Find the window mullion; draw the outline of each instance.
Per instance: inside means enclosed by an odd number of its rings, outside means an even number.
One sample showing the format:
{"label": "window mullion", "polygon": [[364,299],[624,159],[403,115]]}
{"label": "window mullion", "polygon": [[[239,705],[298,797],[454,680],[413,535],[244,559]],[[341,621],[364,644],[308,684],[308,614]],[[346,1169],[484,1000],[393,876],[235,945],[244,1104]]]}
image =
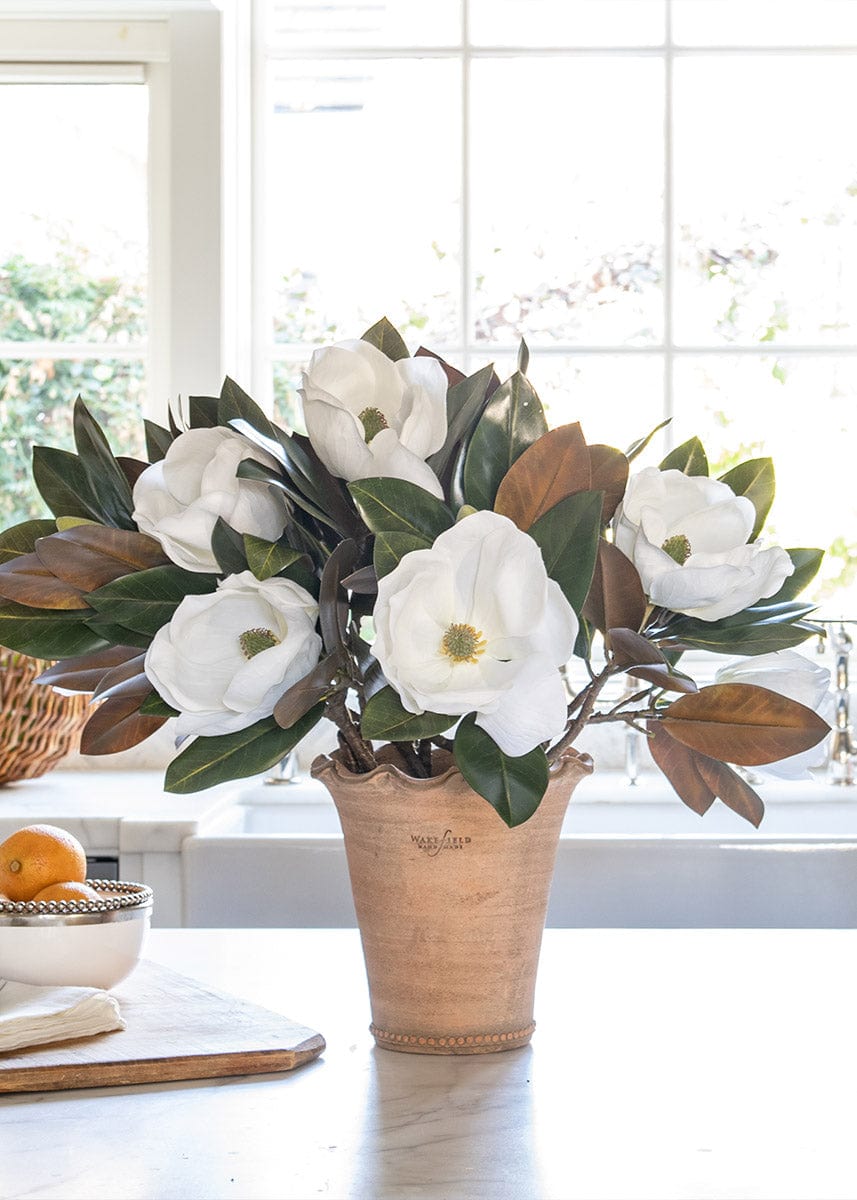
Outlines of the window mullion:
{"label": "window mullion", "polygon": [[461,345],[465,347],[462,368],[466,374],[470,374],[470,359],[467,349],[472,339],[471,320],[471,257],[470,234],[470,156],[469,152],[471,64],[469,33],[469,0],[461,0],[461,36],[462,40],[461,61],[461,110],[460,249],[460,321]]}
{"label": "window mullion", "polygon": [[[674,220],[673,121],[673,71],[672,0],[665,1],[664,92],[664,152],[663,245],[664,403],[663,416],[671,421],[674,415],[674,342],[673,319],[674,248]],[[673,428],[671,423],[665,429],[665,445],[669,449],[674,445]]]}

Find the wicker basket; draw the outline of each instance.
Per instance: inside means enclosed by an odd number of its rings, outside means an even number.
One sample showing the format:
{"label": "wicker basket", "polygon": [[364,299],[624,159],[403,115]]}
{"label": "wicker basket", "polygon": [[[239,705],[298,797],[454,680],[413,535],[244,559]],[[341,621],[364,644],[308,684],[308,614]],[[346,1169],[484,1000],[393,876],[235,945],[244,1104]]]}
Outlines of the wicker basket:
{"label": "wicker basket", "polygon": [[62,696],[48,686],[36,685],[32,682],[49,664],[0,647],[0,786],[14,781],[41,776],[50,770],[71,751],[77,748],[81,731],[89,714],[89,695]]}

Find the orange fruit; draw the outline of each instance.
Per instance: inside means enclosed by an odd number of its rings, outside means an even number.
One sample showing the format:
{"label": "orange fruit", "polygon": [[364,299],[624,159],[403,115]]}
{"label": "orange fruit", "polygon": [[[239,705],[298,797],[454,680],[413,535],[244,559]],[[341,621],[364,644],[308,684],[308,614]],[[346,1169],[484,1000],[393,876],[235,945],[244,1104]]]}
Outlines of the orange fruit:
{"label": "orange fruit", "polygon": [[98,901],[101,897],[94,889],[85,883],[75,882],[60,882],[48,886],[34,896],[33,900],[37,902],[58,901]]}
{"label": "orange fruit", "polygon": [[27,901],[33,899],[37,893],[52,884],[66,882],[82,883],[86,876],[86,859],[84,850],[78,840],[62,829],[49,825],[32,825],[13,833],[0,846],[0,890],[14,901]]}

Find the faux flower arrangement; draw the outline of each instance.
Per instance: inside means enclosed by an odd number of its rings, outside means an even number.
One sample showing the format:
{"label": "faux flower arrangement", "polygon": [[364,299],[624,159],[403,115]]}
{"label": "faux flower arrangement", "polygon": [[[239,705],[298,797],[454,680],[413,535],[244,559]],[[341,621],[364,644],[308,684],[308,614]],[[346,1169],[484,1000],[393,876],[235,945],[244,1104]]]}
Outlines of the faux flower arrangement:
{"label": "faux flower arrangement", "polygon": [[[315,351],[301,390],[308,437],[279,428],[228,378],[219,397],[190,397],[182,424],[145,424],[149,463],[117,456],[80,399],[73,418],[77,453],[36,446],[33,477],[54,519],[27,521],[0,534],[0,643],[55,663],[40,680],[63,690],[91,693],[97,704],[82,736],[84,753],[111,753],[139,743],[173,716],[181,749],[167,770],[166,789],[184,793],[260,772],[281,760],[326,714],[337,726],[341,761],[354,773],[370,772],[385,755],[411,776],[429,777],[441,751],[450,752],[465,779],[511,827],[529,819],[545,792],[551,767],[590,722],[623,721],[647,732],[653,757],[683,801],[701,815],[717,797],[757,825],[763,802],[733,765],[756,767],[806,755],[830,730],[817,711],[824,690],[807,659],[780,656],[819,630],[806,620],[812,607],[795,599],[820,567],[821,550],[768,547],[758,538],[775,493],[771,460],[753,459],[712,480],[703,446],[693,437],[655,466],[629,471],[657,429],[623,451],[587,443],[577,422],[551,430],[527,373],[526,345],[512,378],[501,384],[490,365],[467,377],[423,348],[412,358],[396,330],[384,319],[361,338]],[[727,678],[701,689],[679,665],[683,652],[696,649],[748,656]],[[616,675],[632,676],[641,686],[606,706],[603,688]],[[566,667],[573,657],[583,660],[589,679],[575,694]],[[603,641],[603,659],[592,665],[595,636]]]}

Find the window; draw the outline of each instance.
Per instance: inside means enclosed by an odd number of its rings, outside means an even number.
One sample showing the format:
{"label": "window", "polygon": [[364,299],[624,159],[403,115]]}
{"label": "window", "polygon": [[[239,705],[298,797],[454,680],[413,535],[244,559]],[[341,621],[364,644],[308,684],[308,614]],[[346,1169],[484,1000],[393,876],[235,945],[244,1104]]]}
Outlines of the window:
{"label": "window", "polygon": [[0,150],[5,171],[0,203],[0,528],[45,511],[30,478],[31,443],[70,445],[72,401],[80,393],[102,422],[118,454],[133,455],[142,450],[142,414],[165,420],[167,401],[179,395],[216,389],[222,377],[222,198],[221,187],[220,17],[213,5],[159,3],[101,5],[100,16],[83,5],[41,4],[34,20],[6,16],[0,0]]}
{"label": "window", "polygon": [[857,390],[857,150],[850,116],[857,108],[857,5],[843,0],[586,0],[439,0],[427,6],[399,0],[256,0],[254,390],[292,420],[299,372],[315,345],[353,335],[386,312],[412,342],[424,342],[467,370],[493,358],[501,373],[512,370],[517,339],[526,337],[532,353],[530,372],[554,423],[580,418],[590,440],[627,441],[671,415],[663,446],[700,434],[718,474],[751,455],[773,454],[780,484],[768,531],[789,546],[823,544],[829,553],[816,595],[835,616],[857,601],[857,501],[851,482]]}

